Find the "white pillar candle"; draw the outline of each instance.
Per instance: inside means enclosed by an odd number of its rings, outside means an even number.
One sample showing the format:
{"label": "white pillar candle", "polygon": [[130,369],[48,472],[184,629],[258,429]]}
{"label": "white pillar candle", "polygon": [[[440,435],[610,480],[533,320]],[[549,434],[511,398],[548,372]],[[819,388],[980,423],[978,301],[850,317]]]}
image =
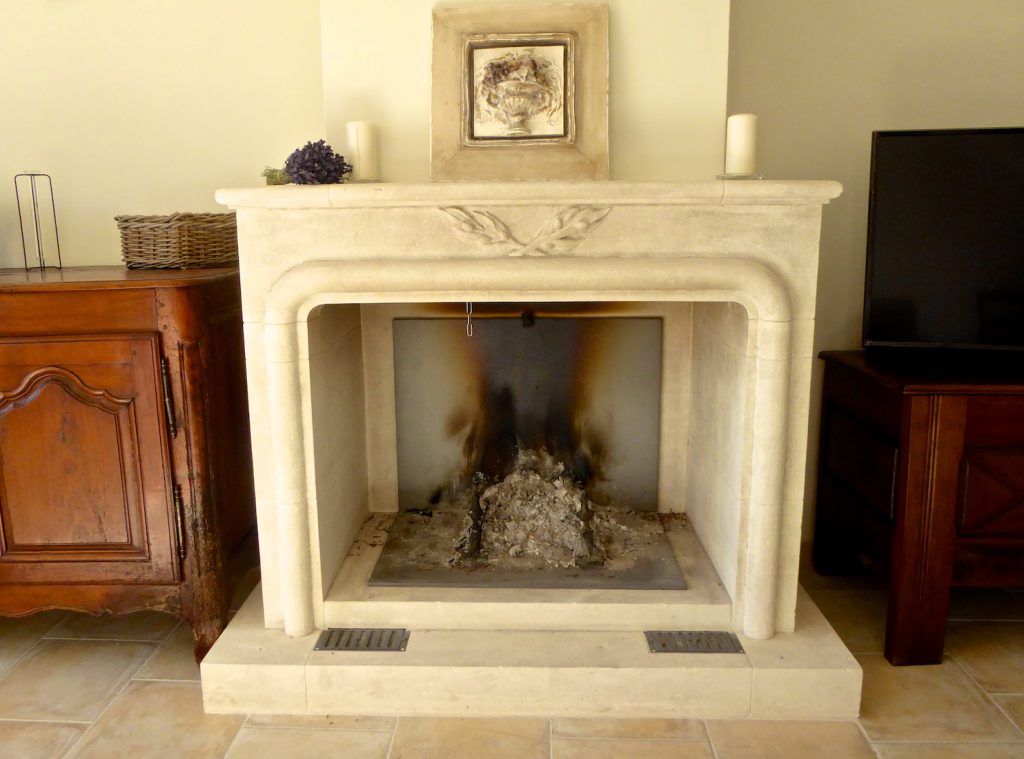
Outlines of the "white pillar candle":
{"label": "white pillar candle", "polygon": [[364,121],[347,122],[347,136],[349,156],[345,158],[353,167],[351,179],[365,181],[379,179],[379,168],[376,130],[373,123]]}
{"label": "white pillar candle", "polygon": [[725,175],[751,175],[756,173],[756,141],[757,119],[756,114],[744,113],[729,116],[727,120],[726,148],[725,159]]}

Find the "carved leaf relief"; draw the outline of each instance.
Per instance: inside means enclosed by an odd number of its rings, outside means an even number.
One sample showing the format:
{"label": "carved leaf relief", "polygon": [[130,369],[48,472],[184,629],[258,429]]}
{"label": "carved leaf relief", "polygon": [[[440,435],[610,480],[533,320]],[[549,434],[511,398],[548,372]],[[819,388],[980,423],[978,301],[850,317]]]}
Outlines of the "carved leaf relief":
{"label": "carved leaf relief", "polygon": [[610,212],[610,207],[573,206],[560,211],[545,223],[537,234],[526,243],[518,239],[504,222],[492,213],[458,207],[448,207],[439,209],[447,215],[456,231],[487,246],[503,245],[508,247],[507,255],[511,257],[559,255],[567,254],[580,244],[604,219]]}
{"label": "carved leaf relief", "polygon": [[513,236],[507,225],[491,213],[484,211],[469,210],[458,207],[448,207],[439,209],[452,219],[454,228],[459,232],[486,245],[496,245],[505,244],[522,247],[522,243]]}

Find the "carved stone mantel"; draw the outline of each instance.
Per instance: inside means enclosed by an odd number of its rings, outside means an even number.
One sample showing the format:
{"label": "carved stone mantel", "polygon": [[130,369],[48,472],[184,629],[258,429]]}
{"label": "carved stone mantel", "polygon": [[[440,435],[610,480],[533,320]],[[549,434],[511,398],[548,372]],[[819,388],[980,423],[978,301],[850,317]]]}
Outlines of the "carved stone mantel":
{"label": "carved stone mantel", "polygon": [[740,303],[748,321],[745,442],[740,453],[743,489],[738,495],[740,532],[733,599],[738,629],[760,640],[794,628],[821,207],[841,191],[837,182],[718,182],[683,184],[585,183],[483,183],[412,185],[367,184],[218,191],[217,200],[237,210],[266,624],[298,636],[319,625],[323,592],[316,539],[316,502],[307,318],[319,305],[480,301],[667,301]]}

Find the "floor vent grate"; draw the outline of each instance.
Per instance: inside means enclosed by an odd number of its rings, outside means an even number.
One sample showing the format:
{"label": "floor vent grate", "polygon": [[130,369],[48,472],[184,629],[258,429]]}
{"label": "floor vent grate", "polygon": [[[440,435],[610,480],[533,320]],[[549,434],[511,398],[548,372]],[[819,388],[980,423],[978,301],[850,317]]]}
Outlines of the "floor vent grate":
{"label": "floor vent grate", "polygon": [[720,631],[645,631],[645,636],[651,653],[743,653],[743,649],[736,635],[732,632]]}
{"label": "floor vent grate", "polygon": [[316,651],[369,651],[373,652],[390,651],[405,652],[410,636],[410,631],[406,629],[358,628],[331,628],[322,632],[315,646]]}

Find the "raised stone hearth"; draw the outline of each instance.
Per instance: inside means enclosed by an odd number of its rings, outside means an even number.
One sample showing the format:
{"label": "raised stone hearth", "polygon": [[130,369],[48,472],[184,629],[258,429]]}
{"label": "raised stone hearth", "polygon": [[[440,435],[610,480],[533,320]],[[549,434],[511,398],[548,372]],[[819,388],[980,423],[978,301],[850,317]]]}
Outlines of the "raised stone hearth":
{"label": "raised stone hearth", "polygon": [[[650,716],[852,718],[859,708],[860,669],[797,585],[821,206],[840,192],[833,182],[711,182],[680,185],[590,182],[323,186],[220,191],[217,198],[237,211],[263,583],[202,664],[205,702],[209,711]],[[678,516],[666,535],[686,578],[685,589],[381,586],[368,582],[400,501],[396,423],[395,318],[452,318],[438,304],[486,303],[597,304],[592,313],[658,319],[662,323],[656,487],[651,509]],[[411,628],[406,653],[313,653],[318,629],[367,626]],[[650,654],[645,647],[644,629],[726,629],[739,633],[744,654]]]}

